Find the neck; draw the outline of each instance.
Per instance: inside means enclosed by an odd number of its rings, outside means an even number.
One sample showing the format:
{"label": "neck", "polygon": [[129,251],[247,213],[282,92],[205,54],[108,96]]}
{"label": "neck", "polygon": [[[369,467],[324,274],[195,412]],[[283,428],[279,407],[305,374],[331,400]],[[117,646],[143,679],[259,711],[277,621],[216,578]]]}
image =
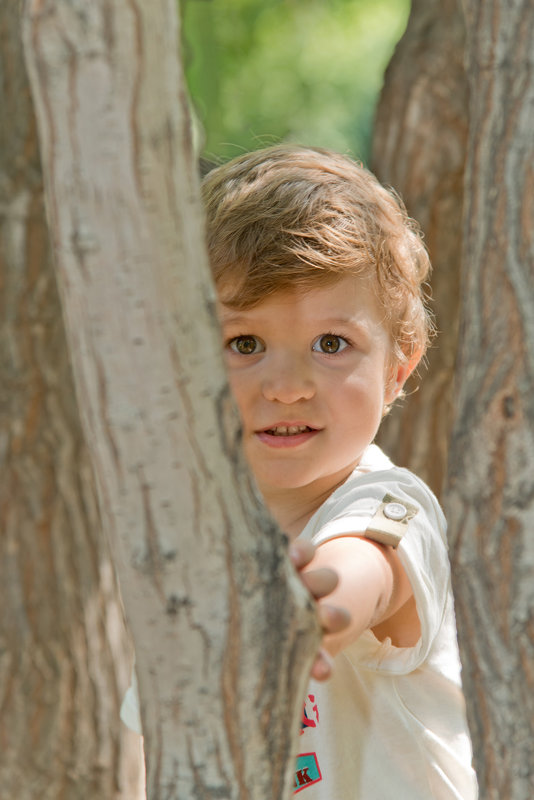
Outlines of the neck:
{"label": "neck", "polygon": [[297,489],[281,489],[265,487],[260,488],[265,504],[281,529],[289,536],[290,540],[297,538],[313,515],[336,489],[345,481],[349,475],[345,474],[333,485],[329,483],[328,488],[320,487],[315,484]]}
{"label": "neck", "polygon": [[266,504],[282,531],[287,534],[291,541],[297,538],[300,534],[309,520],[321,504],[301,505],[296,503],[289,497],[287,502],[281,499],[277,501],[266,499]]}

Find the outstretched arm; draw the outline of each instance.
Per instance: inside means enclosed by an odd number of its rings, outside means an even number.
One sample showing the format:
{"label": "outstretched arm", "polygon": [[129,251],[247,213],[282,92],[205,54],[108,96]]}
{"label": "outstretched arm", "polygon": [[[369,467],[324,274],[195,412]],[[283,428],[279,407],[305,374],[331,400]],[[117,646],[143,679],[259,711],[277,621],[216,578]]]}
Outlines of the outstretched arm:
{"label": "outstretched arm", "polygon": [[379,639],[389,636],[394,644],[401,646],[410,646],[416,643],[420,635],[420,627],[411,586],[397,553],[393,548],[381,545],[360,536],[343,536],[326,542],[318,547],[312,560],[306,568],[312,571],[328,568],[334,571],[338,577],[337,585],[328,596],[328,605],[345,610],[350,616],[349,624],[338,630],[328,630],[324,642],[324,647],[333,657],[354,641],[367,629],[372,629]]}

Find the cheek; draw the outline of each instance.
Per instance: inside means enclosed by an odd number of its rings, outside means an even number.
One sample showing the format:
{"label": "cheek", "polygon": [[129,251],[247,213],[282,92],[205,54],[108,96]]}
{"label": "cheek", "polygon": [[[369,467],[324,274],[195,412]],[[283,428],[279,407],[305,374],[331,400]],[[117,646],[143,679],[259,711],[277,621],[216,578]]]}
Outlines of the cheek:
{"label": "cheek", "polygon": [[[381,420],[385,403],[385,383],[381,376],[372,371],[365,373],[360,373],[357,379],[353,379],[346,382],[345,386],[346,390],[344,394],[345,399],[343,403],[346,412],[358,409],[365,414],[365,419],[373,424],[377,420]],[[364,422],[364,420],[360,418],[360,422]]]}
{"label": "cheek", "polygon": [[371,402],[376,401],[379,396],[383,396],[385,391],[385,383],[383,375],[377,370],[370,369],[360,369],[357,373],[347,377],[343,384],[346,388],[348,393],[356,395]]}

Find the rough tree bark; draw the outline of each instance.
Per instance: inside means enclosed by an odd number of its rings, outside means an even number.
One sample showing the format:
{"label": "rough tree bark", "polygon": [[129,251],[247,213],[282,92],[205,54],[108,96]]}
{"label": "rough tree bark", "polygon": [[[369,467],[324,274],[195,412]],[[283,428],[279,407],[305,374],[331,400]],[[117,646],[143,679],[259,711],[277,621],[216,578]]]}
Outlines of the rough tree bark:
{"label": "rough tree bark", "polygon": [[464,65],[464,22],[458,0],[414,0],[406,31],[399,43],[388,67],[377,111],[373,144],[372,168],[382,182],[393,186],[401,194],[409,212],[421,225],[433,265],[432,288],[433,304],[439,336],[428,354],[428,369],[421,368],[422,380],[416,391],[410,394],[402,405],[397,406],[383,423],[379,436],[380,443],[396,462],[414,469],[439,496],[446,473],[448,444],[452,422],[454,361],[457,348],[464,166],[467,148],[468,110],[468,88]]}
{"label": "rough tree bark", "polygon": [[461,335],[457,371],[456,415],[450,454],[449,487],[446,496],[446,509],[450,524],[453,573],[465,689],[482,799],[530,800],[534,795],[534,670],[534,419],[534,12],[530,0],[476,2],[466,0],[467,66],[470,82],[470,131],[467,167],[462,289]]}
{"label": "rough tree bark", "polygon": [[[454,2],[439,3],[414,1],[407,31],[390,66],[378,114],[374,156],[375,172],[402,192],[411,213],[421,221],[434,265],[433,286],[440,335],[421,389],[385,427],[382,441],[396,459],[414,468],[439,492],[445,470],[448,432],[454,402],[455,416],[445,508],[449,521],[453,575],[466,699],[482,798],[531,799],[534,790],[533,701],[533,549],[531,531],[534,521],[533,439],[534,253],[533,237],[534,127],[534,14],[528,0],[511,3],[466,1],[456,10]],[[460,228],[462,171],[466,132],[465,96],[470,96],[464,222]],[[452,367],[456,350],[456,312],[460,295],[463,301],[460,344],[453,396]],[[461,240],[463,273],[460,292],[457,271]],[[467,49],[462,45],[462,24],[467,29]]]}
{"label": "rough tree bark", "polygon": [[130,800],[138,796],[139,746],[133,735],[116,725],[121,697],[128,680],[131,657],[107,544],[102,536],[90,464],[81,431],[44,214],[43,189],[34,118],[22,53],[20,4],[3,3],[0,12],[0,396],[0,583],[2,590],[0,640],[0,796],[28,800],[44,800],[102,798]]}
{"label": "rough tree bark", "polygon": [[116,0],[31,0],[27,5],[25,42],[39,125],[48,208],[80,410],[95,469],[104,524],[114,542],[125,606],[135,640],[150,798],[283,798],[290,790],[299,714],[317,636],[315,617],[310,602],[285,557],[285,540],[265,515],[252,488],[241,452],[239,425],[224,375],[205,251],[185,89],[177,52],[179,41],[176,0]]}

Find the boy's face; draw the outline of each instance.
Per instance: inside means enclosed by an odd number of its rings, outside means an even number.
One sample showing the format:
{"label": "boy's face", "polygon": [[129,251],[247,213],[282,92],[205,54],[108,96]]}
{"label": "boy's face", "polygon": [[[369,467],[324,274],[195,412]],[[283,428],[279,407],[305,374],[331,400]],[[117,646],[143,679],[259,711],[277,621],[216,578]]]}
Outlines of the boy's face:
{"label": "boy's face", "polygon": [[389,366],[390,338],[382,320],[383,313],[374,294],[362,279],[347,275],[331,286],[277,293],[255,307],[244,310],[234,310],[220,303],[220,313],[224,339],[224,349],[230,384],[242,417],[245,453],[266,503],[287,491],[322,500],[349,475],[378,431],[385,404],[392,402],[404,382],[403,370]]}

